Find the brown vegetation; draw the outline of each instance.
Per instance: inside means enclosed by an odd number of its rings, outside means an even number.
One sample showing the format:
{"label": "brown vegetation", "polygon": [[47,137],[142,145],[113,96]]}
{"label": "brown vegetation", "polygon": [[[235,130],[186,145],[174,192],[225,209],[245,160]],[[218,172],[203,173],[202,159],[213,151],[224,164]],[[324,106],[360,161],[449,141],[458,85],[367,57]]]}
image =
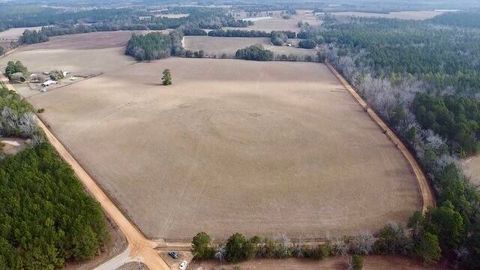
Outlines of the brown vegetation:
{"label": "brown vegetation", "polygon": [[[148,236],[172,239],[188,239],[201,229],[211,232],[215,237],[223,238],[235,231],[271,235],[282,233],[298,238],[324,237],[379,229],[388,221],[406,221],[411,212],[421,207],[415,179],[401,155],[323,65],[300,63],[257,63],[229,60],[179,59],[174,58],[150,63],[129,65],[99,77],[31,98],[34,105],[47,109],[42,116],[74,154]],[[159,87],[161,70],[170,67],[176,83],[168,88]]]}
{"label": "brown vegetation", "polygon": [[[308,56],[306,55],[315,56],[315,50],[298,48],[285,46],[273,46],[270,41],[270,38],[234,37],[221,37],[199,36],[188,36],[184,38],[184,48],[193,51],[203,50],[207,56],[215,56],[220,59],[224,53],[228,57],[232,57],[237,50],[253,45],[259,44],[271,51],[276,55],[285,55]],[[298,40],[289,40],[288,42],[297,46]]]}

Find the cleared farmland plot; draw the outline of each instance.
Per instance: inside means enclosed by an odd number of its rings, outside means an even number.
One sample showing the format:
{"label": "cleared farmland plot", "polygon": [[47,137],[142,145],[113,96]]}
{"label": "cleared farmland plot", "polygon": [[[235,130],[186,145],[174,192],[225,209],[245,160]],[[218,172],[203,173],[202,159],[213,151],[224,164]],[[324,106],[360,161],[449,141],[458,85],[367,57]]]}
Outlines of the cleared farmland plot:
{"label": "cleared farmland plot", "polygon": [[0,68],[4,68],[9,60],[19,60],[26,65],[31,72],[47,72],[55,69],[72,72],[82,75],[87,75],[98,74],[120,68],[126,65],[136,63],[133,59],[124,56],[125,49],[121,47],[126,45],[133,32],[127,31],[120,31],[116,32],[103,32],[71,35],[65,36],[52,37],[49,42],[35,44],[20,48],[15,53],[0,59]]}
{"label": "cleared farmland plot", "polygon": [[[314,56],[316,52],[312,49],[306,49],[284,46],[273,46],[270,41],[270,38],[259,38],[227,37],[192,36],[186,36],[184,39],[184,48],[195,51],[200,50],[204,50],[207,55],[220,57],[224,54],[231,56],[235,55],[237,50],[253,45],[258,44],[262,45],[263,47],[272,51],[277,55],[285,54],[287,56],[291,54],[299,56],[305,56],[309,55]],[[289,40],[293,44],[297,44],[298,40]]]}
{"label": "cleared farmland plot", "polygon": [[[173,58],[149,63],[134,63],[121,53],[121,48],[66,50],[37,48],[29,55],[28,47],[8,57],[21,59],[33,70],[43,66],[45,58],[52,69],[73,62],[72,66],[80,70],[103,69],[103,75],[49,92],[33,96],[29,99],[37,108],[46,108],[42,116],[75,156],[148,237],[189,241],[198,231],[207,231],[217,238],[225,238],[234,232],[275,236],[284,233],[291,237],[304,238],[332,236],[377,230],[389,221],[405,222],[412,212],[421,207],[417,184],[406,162],[401,155],[323,65],[310,63],[262,62],[227,60]],[[166,68],[172,69],[174,85],[167,87],[159,85],[162,71]],[[62,51],[67,59],[53,56]],[[97,58],[112,60],[100,62]],[[42,59],[37,55],[49,55]]]}
{"label": "cleared farmland plot", "polygon": [[298,22],[303,22],[308,23],[311,25],[317,25],[321,24],[321,21],[317,19],[315,15],[312,11],[308,10],[298,10],[296,14],[291,16],[287,19],[282,18],[281,12],[277,11],[273,12],[272,17],[267,13],[263,12],[257,13],[258,20],[255,19],[255,17],[249,17],[245,14],[243,14],[237,18],[246,19],[254,21],[254,25],[244,28],[226,27],[223,29],[239,29],[244,30],[246,29],[251,30],[268,31],[266,32],[275,31],[290,31],[299,32]]}
{"label": "cleared farmland plot", "polygon": [[15,40],[19,39],[21,37],[25,30],[39,30],[42,28],[40,27],[30,27],[28,28],[12,28],[5,31],[0,32],[0,41],[3,40],[9,40],[7,41]]}

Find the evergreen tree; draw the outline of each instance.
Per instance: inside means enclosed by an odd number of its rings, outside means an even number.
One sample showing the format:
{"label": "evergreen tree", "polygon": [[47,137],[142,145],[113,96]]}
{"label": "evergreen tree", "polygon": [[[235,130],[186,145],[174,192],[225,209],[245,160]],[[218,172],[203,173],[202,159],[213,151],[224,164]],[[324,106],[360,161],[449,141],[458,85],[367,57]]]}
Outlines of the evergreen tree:
{"label": "evergreen tree", "polygon": [[169,69],[165,69],[162,74],[163,74],[162,79],[162,84],[166,86],[172,84],[172,78],[171,73]]}

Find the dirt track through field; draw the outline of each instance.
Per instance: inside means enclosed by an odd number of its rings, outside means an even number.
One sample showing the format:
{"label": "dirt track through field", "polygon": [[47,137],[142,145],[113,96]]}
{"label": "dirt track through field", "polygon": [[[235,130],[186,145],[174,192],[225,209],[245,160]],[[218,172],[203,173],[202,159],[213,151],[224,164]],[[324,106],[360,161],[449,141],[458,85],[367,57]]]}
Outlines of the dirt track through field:
{"label": "dirt track through field", "polygon": [[356,91],[330,63],[325,64],[346,89],[369,115],[372,119],[382,130],[385,134],[395,145],[400,151],[410,165],[415,176],[418,182],[419,188],[422,198],[422,210],[425,214],[429,207],[436,207],[435,199],[433,191],[423,171],[411,152],[407,148],[394,132],[390,128],[368,105]]}

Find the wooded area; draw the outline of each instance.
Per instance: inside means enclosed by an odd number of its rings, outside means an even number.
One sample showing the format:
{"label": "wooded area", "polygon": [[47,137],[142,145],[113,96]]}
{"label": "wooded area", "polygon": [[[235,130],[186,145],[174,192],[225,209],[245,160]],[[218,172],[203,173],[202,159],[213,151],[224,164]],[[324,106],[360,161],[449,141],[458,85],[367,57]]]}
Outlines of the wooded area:
{"label": "wooded area", "polygon": [[19,135],[32,139],[31,145],[21,152],[15,155],[6,157],[0,161],[0,234],[0,269],[59,269],[68,261],[89,259],[96,255],[109,237],[103,213],[97,202],[85,193],[84,188],[76,178],[70,167],[64,162],[60,158],[50,145],[44,141],[32,117],[33,108],[16,94],[0,86],[0,127],[0,131],[3,136]]}
{"label": "wooded area", "polygon": [[181,44],[182,37],[180,33],[176,32],[171,32],[170,34],[152,33],[144,35],[133,35],[129,41],[126,50],[126,54],[133,56],[136,60],[141,61],[147,61],[169,57],[171,55],[177,55],[182,53],[183,51]]}
{"label": "wooded area", "polygon": [[[436,21],[417,22],[381,19],[353,19],[349,22],[343,23],[328,18],[322,29],[311,29],[309,35],[321,35],[327,43],[324,47],[327,58],[357,89],[373,108],[387,121],[415,152],[431,180],[437,194],[438,208],[429,210],[425,215],[418,213],[413,216],[409,225],[415,231],[412,236],[413,246],[409,253],[423,258],[426,262],[437,261],[440,256],[433,256],[439,248],[442,256],[463,269],[479,269],[480,263],[480,193],[465,177],[455,163],[456,158],[477,153],[479,144],[479,121],[478,102],[480,50],[480,29],[463,28],[437,27],[431,23]],[[395,254],[406,254],[398,251],[391,251]],[[449,16],[437,20],[444,20]]]}
{"label": "wooded area", "polygon": [[261,61],[272,61],[274,57],[274,55],[272,51],[263,48],[263,46],[259,45],[253,45],[246,48],[237,50],[235,57],[238,59],[250,60]]}

